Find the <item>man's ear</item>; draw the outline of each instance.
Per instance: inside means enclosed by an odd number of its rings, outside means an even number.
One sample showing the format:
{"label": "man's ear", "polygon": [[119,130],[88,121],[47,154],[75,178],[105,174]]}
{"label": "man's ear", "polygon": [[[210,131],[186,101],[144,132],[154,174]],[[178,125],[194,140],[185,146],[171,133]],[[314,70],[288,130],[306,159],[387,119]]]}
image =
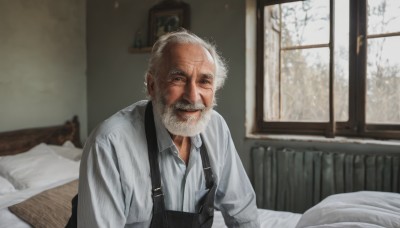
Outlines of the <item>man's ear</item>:
{"label": "man's ear", "polygon": [[148,93],[152,99],[153,97],[154,99],[155,89],[155,80],[153,76],[149,73],[147,73],[146,78],[146,84]]}

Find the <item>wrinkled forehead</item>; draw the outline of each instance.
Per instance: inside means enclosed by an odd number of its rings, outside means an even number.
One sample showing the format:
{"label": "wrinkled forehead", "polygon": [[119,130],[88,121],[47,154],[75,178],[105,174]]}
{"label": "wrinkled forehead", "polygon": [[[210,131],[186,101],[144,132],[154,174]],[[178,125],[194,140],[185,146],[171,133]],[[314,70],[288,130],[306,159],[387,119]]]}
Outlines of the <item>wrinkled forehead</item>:
{"label": "wrinkled forehead", "polygon": [[183,62],[187,61],[191,61],[195,63],[201,63],[209,65],[213,70],[215,74],[215,61],[211,53],[204,47],[199,44],[185,43],[171,43],[173,44],[168,44],[165,48],[163,52],[163,60],[166,60],[165,63],[169,63],[171,64],[176,61],[178,62],[183,61]]}

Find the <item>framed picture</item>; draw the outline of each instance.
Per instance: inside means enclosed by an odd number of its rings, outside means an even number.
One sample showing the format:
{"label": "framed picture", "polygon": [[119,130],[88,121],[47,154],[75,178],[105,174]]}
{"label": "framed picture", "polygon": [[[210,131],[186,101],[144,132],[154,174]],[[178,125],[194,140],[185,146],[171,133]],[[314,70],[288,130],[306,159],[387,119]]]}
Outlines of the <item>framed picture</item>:
{"label": "framed picture", "polygon": [[181,28],[189,29],[190,25],[190,8],[188,4],[181,1],[165,0],[150,9],[149,14],[148,42],[149,46],[152,46],[160,36],[169,32],[175,31]]}

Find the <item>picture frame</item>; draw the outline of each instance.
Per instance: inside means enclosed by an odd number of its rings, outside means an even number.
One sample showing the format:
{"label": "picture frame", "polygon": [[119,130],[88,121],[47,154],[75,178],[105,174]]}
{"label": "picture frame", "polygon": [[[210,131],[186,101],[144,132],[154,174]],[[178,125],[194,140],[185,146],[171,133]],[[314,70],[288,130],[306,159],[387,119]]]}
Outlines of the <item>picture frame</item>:
{"label": "picture frame", "polygon": [[148,44],[150,47],[156,42],[159,37],[166,33],[179,30],[181,28],[190,29],[190,5],[181,1],[171,0],[165,0],[160,3],[152,7],[149,11]]}

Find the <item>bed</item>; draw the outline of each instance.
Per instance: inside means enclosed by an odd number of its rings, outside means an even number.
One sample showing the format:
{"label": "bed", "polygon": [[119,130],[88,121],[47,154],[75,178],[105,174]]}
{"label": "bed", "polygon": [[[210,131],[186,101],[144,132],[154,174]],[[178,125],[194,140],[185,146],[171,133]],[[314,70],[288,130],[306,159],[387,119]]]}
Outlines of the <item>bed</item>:
{"label": "bed", "polygon": [[[12,227],[17,228],[40,227],[64,227],[70,215],[72,197],[77,193],[80,159],[82,152],[79,134],[79,124],[78,117],[73,118],[62,125],[0,133],[0,228]],[[261,227],[269,228],[338,227],[400,227],[400,195],[395,193],[373,192],[363,191],[354,193],[338,194],[330,196],[307,211],[303,214],[263,209],[258,209]],[[213,226],[215,228],[225,227],[221,213],[216,210]]]}
{"label": "bed", "polygon": [[[28,213],[35,206],[43,206],[41,205],[31,205],[39,199],[34,196],[40,196],[39,200],[43,200],[43,196],[46,190],[53,189],[66,184],[71,183],[78,178],[80,157],[82,152],[79,132],[80,131],[78,117],[75,117],[61,125],[17,130],[0,133],[0,228],[11,227],[32,227],[22,219],[30,220],[25,216],[41,216],[38,220],[48,219],[39,214],[44,212],[35,209],[36,214]],[[59,192],[52,192],[56,194],[50,195],[49,199],[58,198]],[[57,202],[63,205],[70,210],[70,202],[65,203]],[[69,190],[70,194],[76,194],[76,189]],[[51,213],[47,213],[57,216],[54,211]],[[16,216],[17,213],[21,217]],[[50,225],[46,227],[54,227]]]}

